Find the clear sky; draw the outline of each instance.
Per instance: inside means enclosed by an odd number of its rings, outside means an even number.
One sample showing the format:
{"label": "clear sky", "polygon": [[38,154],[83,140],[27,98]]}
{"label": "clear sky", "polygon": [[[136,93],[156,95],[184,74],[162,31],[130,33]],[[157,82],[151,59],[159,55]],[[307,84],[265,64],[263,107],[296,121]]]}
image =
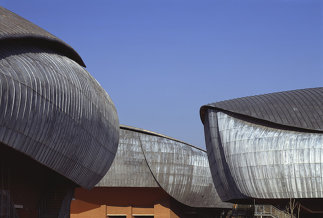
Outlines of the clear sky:
{"label": "clear sky", "polygon": [[233,98],[287,90],[323,86],[323,1],[317,0],[196,0],[100,0],[85,1],[79,0],[55,0],[51,1],[37,0],[2,0],[2,6],[18,14],[40,26],[68,43],[81,55],[89,71],[110,95],[116,106],[121,124],[129,125],[153,131],[170,136],[200,147],[205,148],[203,126],[199,117],[199,107],[205,104]]}

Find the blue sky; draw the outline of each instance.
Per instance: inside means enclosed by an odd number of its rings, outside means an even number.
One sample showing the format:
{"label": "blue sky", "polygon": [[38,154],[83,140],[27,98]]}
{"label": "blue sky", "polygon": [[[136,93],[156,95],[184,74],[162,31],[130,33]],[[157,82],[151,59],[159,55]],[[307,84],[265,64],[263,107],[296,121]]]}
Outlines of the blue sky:
{"label": "blue sky", "polygon": [[318,0],[168,0],[109,0],[95,1],[57,0],[53,1],[35,0],[22,1],[14,0],[4,0],[1,5],[42,27],[71,45],[81,56],[87,66],[87,70],[93,75],[110,95],[116,106],[121,124],[129,125],[150,130],[176,138],[200,147],[205,148],[203,126],[199,117],[199,107],[205,104],[233,98],[279,91],[322,86],[323,80],[323,2]]}

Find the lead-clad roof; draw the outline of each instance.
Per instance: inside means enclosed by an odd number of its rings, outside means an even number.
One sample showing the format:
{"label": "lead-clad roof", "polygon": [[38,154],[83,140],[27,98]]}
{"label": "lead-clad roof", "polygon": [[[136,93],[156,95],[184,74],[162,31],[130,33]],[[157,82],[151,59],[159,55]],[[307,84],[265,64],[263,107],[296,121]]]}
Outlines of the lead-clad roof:
{"label": "lead-clad roof", "polygon": [[204,120],[204,114],[207,108],[213,108],[217,110],[232,112],[232,113],[262,120],[281,125],[309,130],[323,131],[323,87],[303,89],[266,94],[246,97],[223,101],[218,102],[202,106],[200,110],[201,119]]}
{"label": "lead-clad roof", "polygon": [[41,45],[45,45],[47,48],[51,48],[56,50],[62,53],[66,56],[72,59],[80,64],[80,65],[85,66],[84,62],[75,50],[67,44],[53,35],[36,25],[14,13],[0,6],[0,44],[2,41],[15,40],[16,43],[19,40],[33,42],[31,41],[37,40],[35,44]]}
{"label": "lead-clad roof", "polygon": [[77,53],[67,45],[52,35],[33,24],[5,9],[0,7],[0,142],[32,159],[85,188],[92,188],[105,175],[113,161],[117,150],[119,135],[119,123],[116,109],[110,97],[94,78],[77,61]]}
{"label": "lead-clad roof", "polygon": [[84,187],[91,188],[105,175],[113,160],[117,149],[119,134],[119,125],[117,113],[114,105],[109,96],[93,77],[82,67],[68,58],[51,52],[52,51],[31,47],[13,47],[1,47],[0,52],[0,142],[24,154]]}
{"label": "lead-clad roof", "polygon": [[106,175],[97,186],[102,187],[160,187],[179,202],[192,207],[202,207],[231,208],[233,204],[221,202],[213,184],[206,153],[205,151],[193,146],[175,139],[149,131],[137,128],[122,125],[120,128],[120,140],[116,157],[110,169]]}

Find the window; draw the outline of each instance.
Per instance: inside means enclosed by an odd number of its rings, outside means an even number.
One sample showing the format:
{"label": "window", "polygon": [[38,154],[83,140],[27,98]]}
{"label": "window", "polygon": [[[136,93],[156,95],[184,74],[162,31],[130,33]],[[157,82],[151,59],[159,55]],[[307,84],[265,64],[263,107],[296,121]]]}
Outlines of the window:
{"label": "window", "polygon": [[126,215],[108,215],[107,218],[126,218]]}
{"label": "window", "polygon": [[152,215],[134,215],[134,218],[154,218],[154,216]]}

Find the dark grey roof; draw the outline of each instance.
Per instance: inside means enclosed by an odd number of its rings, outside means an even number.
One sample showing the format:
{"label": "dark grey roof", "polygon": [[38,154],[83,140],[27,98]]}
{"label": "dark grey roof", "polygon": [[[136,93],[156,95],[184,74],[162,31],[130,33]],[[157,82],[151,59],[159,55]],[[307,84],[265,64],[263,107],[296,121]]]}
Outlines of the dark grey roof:
{"label": "dark grey roof", "polygon": [[125,126],[120,126],[120,135],[118,149],[114,160],[108,172],[96,186],[101,187],[160,187],[154,178],[145,158],[141,144],[139,142],[140,134],[136,131],[132,131],[131,128],[122,128]]}
{"label": "dark grey roof", "polygon": [[151,131],[136,127],[129,126],[125,125],[120,125],[120,128],[123,129],[127,129],[132,131],[139,132],[146,134],[160,137],[168,139],[184,144],[193,148],[199,150],[206,152],[207,151],[203,149],[198,147],[182,141],[165,135]]}
{"label": "dark grey roof", "polygon": [[93,77],[81,66],[67,57],[53,52],[53,50],[17,44],[0,47],[0,141],[19,152],[24,154],[80,185],[87,188],[93,187],[106,173],[112,163],[118,146],[119,130],[119,123],[115,107],[109,96]]}
{"label": "dark grey roof", "polygon": [[83,61],[76,51],[67,44],[53,35],[36,25],[14,13],[0,6],[0,43],[2,42],[6,44],[10,41],[16,42],[21,41],[28,42],[36,46],[41,46],[52,49],[56,50],[80,64],[80,65],[85,66]]}
{"label": "dark grey roof", "polygon": [[303,89],[266,94],[246,97],[223,101],[202,106],[200,110],[200,114],[202,122],[204,121],[204,115],[207,108],[213,108],[220,111],[230,112],[234,114],[241,115],[251,118],[255,118],[264,121],[280,125],[312,131],[323,131],[323,87]]}
{"label": "dark grey roof", "polygon": [[0,142],[31,158],[85,188],[91,188],[104,176],[111,165],[117,149],[119,134],[119,122],[115,107],[109,96],[93,77],[83,68],[84,64],[81,58],[69,45],[37,26],[0,6]]}
{"label": "dark grey roof", "polygon": [[231,208],[233,204],[221,202],[213,184],[208,162],[206,152],[200,149],[188,144],[164,135],[141,129],[127,126],[120,126],[120,140],[116,157],[110,169],[106,175],[97,186],[102,187],[160,187],[176,200],[186,205],[193,207],[202,207]]}

